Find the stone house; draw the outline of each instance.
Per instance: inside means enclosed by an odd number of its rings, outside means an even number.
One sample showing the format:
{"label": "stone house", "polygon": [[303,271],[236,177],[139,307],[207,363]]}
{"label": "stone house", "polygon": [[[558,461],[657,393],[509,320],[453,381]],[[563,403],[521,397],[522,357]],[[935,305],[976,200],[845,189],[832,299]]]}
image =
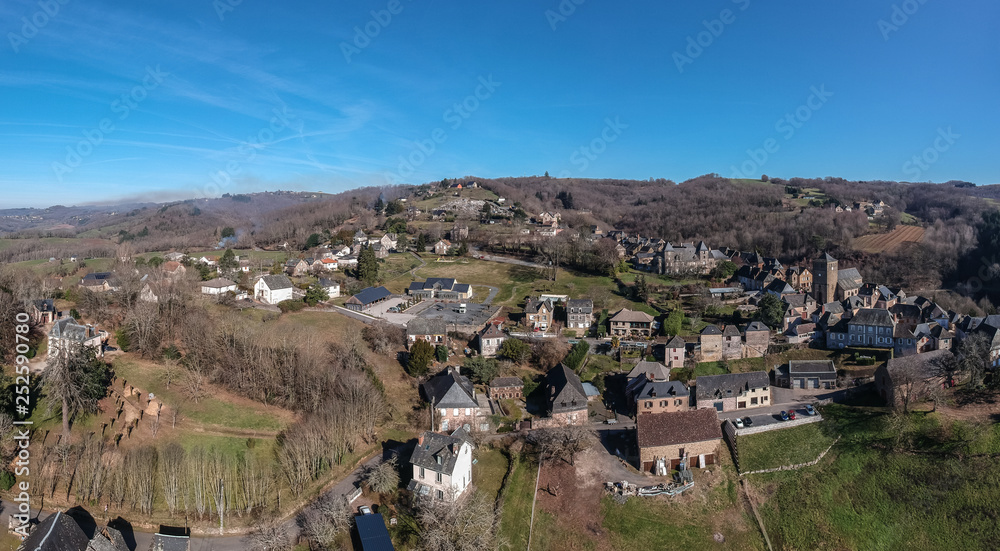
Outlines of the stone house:
{"label": "stone house", "polygon": [[723,341],[722,350],[722,356],[724,360],[742,359],[743,351],[743,343],[741,333],[736,325],[728,325],[724,327],[722,334]]}
{"label": "stone house", "polygon": [[451,242],[445,239],[441,239],[433,245],[433,250],[435,254],[442,255],[446,255],[450,250],[452,246]]}
{"label": "stone house", "polygon": [[74,349],[80,347],[93,349],[98,357],[103,357],[103,345],[108,336],[108,332],[102,331],[89,324],[85,325],[78,323],[73,317],[65,317],[55,321],[48,334],[48,342],[47,355],[49,359],[70,353]]}
{"label": "stone house", "polygon": [[681,368],[684,366],[686,347],[686,341],[682,338],[678,336],[674,336],[665,346],[664,351],[664,357],[667,367],[672,368]]}
{"label": "stone house", "polygon": [[450,435],[431,432],[424,432],[419,438],[410,460],[413,469],[411,482],[408,487],[419,500],[426,499],[437,501],[457,501],[472,482],[472,456],[473,444],[468,432],[463,428],[459,428]]}
{"label": "stone house", "polygon": [[696,380],[696,406],[700,409],[713,408],[720,412],[726,412],[752,408],[763,407],[771,405],[771,396],[770,379],[768,373],[763,371],[737,373],[708,376],[699,376]]}
{"label": "stone house", "polygon": [[644,312],[630,310],[624,308],[610,318],[610,325],[611,335],[615,336],[631,338],[649,338],[652,334],[652,325],[654,320],[653,316]]}
{"label": "stone house", "polygon": [[684,411],[690,409],[690,391],[681,381],[655,381],[649,380],[644,383],[635,394],[634,403],[636,415],[643,415],[667,412]]}
{"label": "stone house", "polygon": [[716,325],[709,325],[704,328],[699,337],[701,350],[701,361],[707,362],[712,361],[721,361],[723,358],[723,333]]}
{"label": "stone house", "polygon": [[590,299],[569,299],[566,304],[566,328],[575,332],[577,336],[585,335],[594,323],[593,314],[593,301]]}
{"label": "stone house", "polygon": [[939,389],[952,384],[941,375],[940,363],[953,353],[948,350],[937,350],[922,354],[890,359],[887,363],[877,368],[875,374],[875,383],[877,391],[887,405],[894,407],[912,404],[926,399]]}
{"label": "stone house", "polygon": [[579,376],[562,363],[548,371],[546,378],[547,414],[556,426],[586,425],[588,421],[588,398]]}
{"label": "stone house", "polygon": [[744,329],[744,350],[743,357],[748,358],[763,357],[766,353],[770,344],[770,330],[766,325],[759,321],[753,321]]}
{"label": "stone house", "polygon": [[491,412],[489,406],[477,393],[474,386],[467,377],[461,375],[458,368],[449,366],[443,371],[422,385],[424,396],[432,404],[433,429],[443,432],[463,427],[470,431],[475,430],[485,431],[489,429],[488,416]]}
{"label": "stone house", "polygon": [[554,304],[548,300],[541,300],[529,299],[526,303],[524,309],[525,318],[523,323],[534,331],[547,331],[552,324],[553,320]]}
{"label": "stone house", "polygon": [[685,461],[689,467],[703,467],[715,464],[719,446],[722,439],[721,425],[715,413],[710,410],[685,411],[656,413],[637,416],[636,431],[636,440],[639,453],[639,466],[642,471],[661,475],[665,475]]}
{"label": "stone house", "polygon": [[492,380],[488,387],[488,392],[489,398],[494,400],[507,399],[521,400],[524,398],[523,393],[524,382],[519,378],[515,377],[497,377]]}
{"label": "stone house", "polygon": [[420,339],[435,346],[441,345],[448,346],[447,325],[443,319],[437,318],[423,318],[417,317],[410,320],[406,326],[407,344],[409,348]]}
{"label": "stone house", "polygon": [[480,354],[486,357],[493,357],[497,355],[503,342],[507,337],[502,327],[502,322],[491,322],[479,333],[478,338]]}

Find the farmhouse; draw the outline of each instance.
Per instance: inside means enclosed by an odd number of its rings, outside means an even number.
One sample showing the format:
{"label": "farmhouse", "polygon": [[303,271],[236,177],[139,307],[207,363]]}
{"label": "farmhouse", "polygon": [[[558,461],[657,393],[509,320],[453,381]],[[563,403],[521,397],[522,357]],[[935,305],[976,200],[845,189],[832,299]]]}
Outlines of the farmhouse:
{"label": "farmhouse", "polygon": [[923,354],[891,359],[875,371],[875,383],[877,391],[888,406],[907,406],[931,397],[934,392],[951,383],[941,373],[942,364],[952,353],[948,350],[937,350]]}
{"label": "farmhouse", "polygon": [[360,292],[348,299],[345,304],[346,308],[359,312],[367,309],[375,305],[388,299],[393,295],[383,286],[378,287],[369,287],[364,289]]}
{"label": "farmhouse", "polygon": [[268,304],[275,305],[283,301],[292,299],[293,295],[292,288],[292,284],[288,277],[280,275],[275,275],[263,276],[255,282],[254,289],[254,299]]}
{"label": "farmhouse", "polygon": [[516,377],[496,377],[490,383],[488,389],[489,398],[496,400],[505,399],[514,399],[518,400],[523,399],[523,381]]}
{"label": "farmhouse", "polygon": [[447,346],[447,326],[444,320],[436,318],[418,318],[411,319],[407,324],[406,329],[407,340],[408,346],[413,344],[419,340],[422,340],[433,345],[442,345]]}
{"label": "farmhouse", "polygon": [[657,413],[646,414],[637,416],[636,437],[639,454],[639,467],[645,472],[664,475],[684,462],[689,466],[702,468],[716,463],[716,454],[722,438],[721,426],[715,412],[707,409],[699,410]]}

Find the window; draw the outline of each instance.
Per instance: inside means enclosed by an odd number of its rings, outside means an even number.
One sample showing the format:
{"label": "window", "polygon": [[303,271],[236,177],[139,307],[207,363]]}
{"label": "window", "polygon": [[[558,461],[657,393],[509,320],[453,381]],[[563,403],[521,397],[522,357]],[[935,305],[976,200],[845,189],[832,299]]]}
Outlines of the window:
{"label": "window", "polygon": [[459,408],[454,408],[453,410],[453,414],[454,416],[458,416],[460,413],[460,412]]}
{"label": "window", "polygon": [[436,473],[436,481],[437,483],[441,483],[442,481],[442,474],[440,473]]}
{"label": "window", "polygon": [[441,414],[440,412],[441,417],[443,417],[447,416],[447,409],[441,409]]}
{"label": "window", "polygon": [[437,499],[439,500],[443,500],[444,498],[444,494],[442,490],[437,490]]}
{"label": "window", "polygon": [[668,401],[666,400],[662,400],[660,403],[660,407],[667,407],[668,403]]}
{"label": "window", "polygon": [[651,408],[653,407],[653,403],[652,401],[648,401],[646,402],[645,403],[645,408]]}
{"label": "window", "polygon": [[466,408],[465,414],[468,416],[469,415],[471,415],[471,408]]}
{"label": "window", "polygon": [[763,396],[761,399],[763,404],[763,402],[768,402],[768,396]]}
{"label": "window", "polygon": [[758,398],[756,397],[751,397],[751,405],[758,405]]}
{"label": "window", "polygon": [[681,399],[675,399],[675,406],[679,406],[683,405],[683,400]]}

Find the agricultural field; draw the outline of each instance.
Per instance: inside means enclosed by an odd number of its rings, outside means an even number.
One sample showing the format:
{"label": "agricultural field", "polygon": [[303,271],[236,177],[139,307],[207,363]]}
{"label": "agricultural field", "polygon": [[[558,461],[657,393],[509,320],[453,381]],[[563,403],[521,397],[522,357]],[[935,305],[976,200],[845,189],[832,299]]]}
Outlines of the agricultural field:
{"label": "agricultural field", "polygon": [[919,243],[923,238],[925,232],[924,228],[917,226],[900,226],[891,232],[883,234],[871,234],[855,239],[853,243],[854,248],[861,251],[869,253],[887,253],[892,252],[901,246],[906,243]]}

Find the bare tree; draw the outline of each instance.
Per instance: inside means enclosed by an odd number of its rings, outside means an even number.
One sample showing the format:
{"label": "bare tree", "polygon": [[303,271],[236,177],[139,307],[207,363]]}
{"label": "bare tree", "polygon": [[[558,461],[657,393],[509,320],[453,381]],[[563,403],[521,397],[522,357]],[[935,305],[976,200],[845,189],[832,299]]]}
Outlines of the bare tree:
{"label": "bare tree", "polygon": [[332,548],[340,534],[344,533],[350,530],[352,519],[352,509],[345,496],[326,493],[305,509],[298,515],[297,521],[302,531],[302,535],[313,544],[321,548]]}
{"label": "bare tree", "polygon": [[159,308],[157,303],[138,301],[125,318],[124,327],[128,334],[132,346],[139,350],[142,356],[146,358],[154,358],[159,352],[159,348],[162,337],[162,330],[160,320]]}
{"label": "bare tree", "polygon": [[283,551],[292,548],[288,532],[280,520],[272,517],[268,517],[263,520],[258,522],[253,530],[246,535],[243,540],[249,551]]}
{"label": "bare tree", "polygon": [[171,515],[177,510],[181,491],[181,480],[185,475],[184,471],[185,461],[185,452],[182,446],[175,443],[168,443],[160,452],[158,466],[160,478],[160,485],[164,496],[164,500]]}
{"label": "bare tree", "polygon": [[390,493],[398,487],[400,478],[398,468],[398,461],[394,455],[387,460],[381,461],[374,465],[365,468],[364,479],[370,490],[381,494]]}
{"label": "bare tree", "polygon": [[62,405],[62,425],[64,437],[68,439],[70,418],[80,412],[88,413],[96,411],[98,401],[106,395],[109,378],[109,372],[106,364],[96,356],[94,351],[81,345],[66,345],[66,347],[50,357],[44,375],[44,386],[46,393],[53,401]]}
{"label": "bare tree", "polygon": [[501,513],[500,508],[494,506],[494,502],[482,493],[476,493],[460,503],[452,502],[435,501],[421,509],[418,514],[418,522],[420,529],[420,538],[419,549],[426,551],[480,551],[486,549],[499,549],[503,547],[498,534]]}

